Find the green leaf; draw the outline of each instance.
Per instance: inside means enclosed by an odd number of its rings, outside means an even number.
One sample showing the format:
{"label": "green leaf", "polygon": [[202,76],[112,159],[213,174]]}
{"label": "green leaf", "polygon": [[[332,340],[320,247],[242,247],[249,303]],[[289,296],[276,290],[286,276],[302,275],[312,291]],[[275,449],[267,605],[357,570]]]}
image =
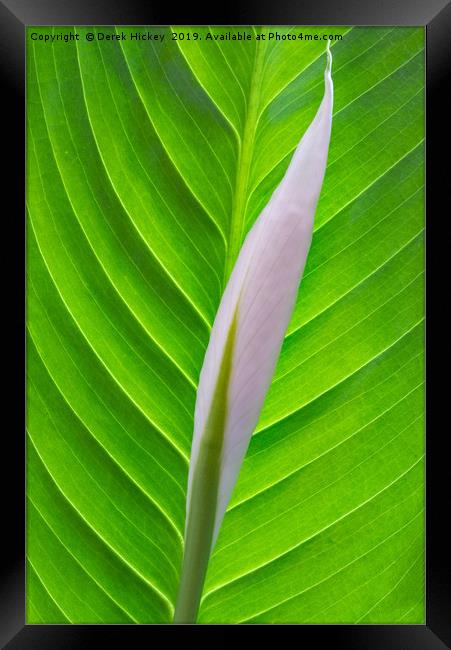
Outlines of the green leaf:
{"label": "green leaf", "polygon": [[[126,28],[117,33],[164,32],[164,41],[86,41],[86,32],[114,34],[114,28],[31,28],[28,33],[27,64],[28,352],[27,549],[27,622],[171,622],[181,567],[187,477],[197,379],[222,290],[245,236],[281,178],[297,143],[314,115],[322,95],[325,40],[206,40],[207,34],[258,33],[251,28]],[[344,38],[333,42],[335,99],[330,154],[308,262],[277,370],[210,563],[198,622],[424,623],[423,553],[424,411],[423,375],[424,35],[423,28],[264,28],[263,30],[288,34],[341,34]],[[79,41],[31,41],[31,34],[79,34]],[[173,40],[175,34],[189,33],[202,39]]]}

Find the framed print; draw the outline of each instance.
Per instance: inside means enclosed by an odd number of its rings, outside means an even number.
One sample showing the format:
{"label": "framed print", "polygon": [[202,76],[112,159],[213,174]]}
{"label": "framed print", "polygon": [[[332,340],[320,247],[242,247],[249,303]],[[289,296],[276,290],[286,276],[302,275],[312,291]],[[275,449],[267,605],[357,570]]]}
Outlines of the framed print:
{"label": "framed print", "polygon": [[[448,7],[409,17],[408,7],[357,15],[351,7],[339,17],[320,5],[292,16],[260,15],[207,21],[165,19],[162,13],[150,20],[133,5],[122,12],[109,8],[97,14],[16,8],[3,10],[5,54],[4,78],[9,87],[11,132],[19,165],[23,141],[25,177],[13,195],[11,210],[24,251],[16,257],[18,279],[26,272],[24,304],[13,339],[25,324],[25,434],[16,431],[10,456],[19,467],[11,483],[11,505],[17,518],[5,573],[4,641],[8,648],[86,647],[101,637],[114,645],[145,638],[151,625],[175,635],[195,626],[222,626],[226,638],[234,627],[296,626],[301,636],[348,648],[443,648],[450,639],[446,616],[445,547],[438,527],[443,514],[444,457],[436,427],[428,425],[438,392],[426,401],[426,360],[434,351],[426,321],[426,285],[439,273],[431,222],[441,210],[444,183],[437,156],[445,120],[441,89],[448,69],[446,37],[451,17]],[[15,188],[22,175],[11,166]]]}

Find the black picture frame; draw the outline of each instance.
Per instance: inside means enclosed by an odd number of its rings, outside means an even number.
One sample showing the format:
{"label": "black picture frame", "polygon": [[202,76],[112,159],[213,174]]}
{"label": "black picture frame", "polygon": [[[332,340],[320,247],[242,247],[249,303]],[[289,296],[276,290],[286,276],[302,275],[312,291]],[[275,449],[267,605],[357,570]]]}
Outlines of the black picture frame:
{"label": "black picture frame", "polygon": [[[451,76],[451,4],[445,0],[382,0],[376,2],[348,0],[332,3],[325,0],[315,0],[294,4],[288,0],[219,6],[214,11],[189,4],[176,15],[169,15],[167,4],[142,5],[136,0],[78,0],[2,0],[0,4],[0,64],[4,118],[3,123],[4,197],[8,196],[7,208],[3,215],[3,225],[12,227],[3,241],[2,255],[7,261],[2,289],[8,303],[3,317],[4,325],[11,327],[4,339],[11,361],[11,368],[3,370],[7,392],[4,422],[2,453],[3,475],[9,475],[3,501],[2,568],[0,590],[0,644],[9,649],[93,648],[105,644],[110,647],[138,647],[147,642],[157,645],[154,627],[171,639],[177,635],[204,634],[206,627],[221,627],[215,637],[215,646],[224,646],[237,627],[281,641],[295,638],[300,647],[335,647],[347,650],[437,650],[451,646],[451,629],[449,611],[449,542],[443,530],[446,519],[447,455],[449,425],[444,410],[446,403],[440,368],[447,367],[442,342],[446,341],[446,317],[441,306],[435,307],[434,296],[446,292],[447,264],[446,237],[440,236],[444,222],[450,220],[445,208],[449,201],[449,164],[442,165],[442,152],[450,153],[445,141],[451,106],[445,99]],[[24,321],[24,285],[25,107],[25,29],[27,25],[73,25],[167,24],[364,25],[413,25],[426,27],[426,109],[427,321],[427,367],[426,504],[426,625],[298,625],[293,636],[282,626],[25,625],[25,486]]]}

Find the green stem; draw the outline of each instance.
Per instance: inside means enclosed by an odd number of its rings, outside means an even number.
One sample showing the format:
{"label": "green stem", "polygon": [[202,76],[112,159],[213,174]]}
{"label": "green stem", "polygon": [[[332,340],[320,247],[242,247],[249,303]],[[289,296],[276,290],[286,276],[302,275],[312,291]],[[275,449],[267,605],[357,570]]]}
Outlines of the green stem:
{"label": "green stem", "polygon": [[218,460],[219,456],[218,449],[212,446],[202,444],[196,465],[196,470],[192,486],[191,501],[186,530],[184,555],[178,597],[174,617],[174,623],[192,623],[196,622],[211,550],[216,509],[216,503],[219,474]]}
{"label": "green stem", "polygon": [[236,313],[235,311],[227,338],[209,413],[203,433],[193,474],[185,538],[185,544],[181,578],[173,623],[192,623],[196,621],[213,542],[221,464],[227,409],[227,397],[232,367],[232,361],[236,327]]}

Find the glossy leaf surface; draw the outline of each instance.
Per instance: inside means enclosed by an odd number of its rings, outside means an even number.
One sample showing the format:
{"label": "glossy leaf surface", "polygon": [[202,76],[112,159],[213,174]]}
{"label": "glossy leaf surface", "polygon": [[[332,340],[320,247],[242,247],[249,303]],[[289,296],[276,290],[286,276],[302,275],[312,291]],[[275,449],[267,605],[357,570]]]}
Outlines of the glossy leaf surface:
{"label": "glossy leaf surface", "polygon": [[[114,34],[114,28],[58,28],[54,33],[79,33],[78,42],[27,42],[28,373],[27,536],[29,563],[27,585],[27,622],[169,622],[172,617],[181,563],[187,477],[198,376],[223,287],[247,232],[282,177],[294,148],[316,112],[323,90],[325,41],[206,41],[207,30],[197,30],[203,40],[171,40],[186,28],[166,29],[163,43],[132,41],[86,41],[86,31]],[[423,168],[424,37],[420,28],[278,28],[278,32],[341,33],[344,39],[333,43],[335,99],[329,160],[304,279],[276,372],[220,533],[207,578],[199,622],[421,623],[424,619],[423,596]],[[117,33],[148,32],[145,28],[117,28]],[[212,28],[208,33],[225,34],[230,28]]]}

